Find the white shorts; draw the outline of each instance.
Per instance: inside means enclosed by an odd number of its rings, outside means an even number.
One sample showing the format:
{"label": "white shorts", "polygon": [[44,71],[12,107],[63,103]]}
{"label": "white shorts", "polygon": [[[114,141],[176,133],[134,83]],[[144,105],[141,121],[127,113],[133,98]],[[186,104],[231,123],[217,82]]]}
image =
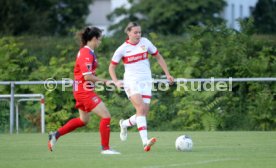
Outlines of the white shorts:
{"label": "white shorts", "polygon": [[141,81],[133,80],[124,80],[124,89],[129,99],[132,95],[139,94],[142,96],[144,103],[145,103],[149,104],[151,99],[152,93],[152,80],[139,80]]}

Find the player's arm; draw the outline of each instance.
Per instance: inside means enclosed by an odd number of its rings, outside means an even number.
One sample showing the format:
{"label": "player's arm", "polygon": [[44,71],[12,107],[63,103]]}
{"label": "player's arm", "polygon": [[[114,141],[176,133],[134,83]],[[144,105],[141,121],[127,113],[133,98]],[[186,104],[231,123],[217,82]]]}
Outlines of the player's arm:
{"label": "player's arm", "polygon": [[170,74],[168,70],[167,65],[163,57],[159,52],[156,56],[155,54],[155,57],[157,60],[159,64],[163,70],[167,78],[167,79],[170,83],[171,85],[174,81],[174,79]]}
{"label": "player's arm", "polygon": [[83,76],[85,77],[83,78],[87,81],[90,81],[94,83],[96,82],[100,82],[107,83],[108,80],[97,77],[91,74],[87,74]]}
{"label": "player's arm", "polygon": [[94,83],[97,82],[102,82],[106,84],[108,80],[100,78],[94,75],[93,75],[92,71],[93,73],[93,63],[92,63],[93,61],[89,55],[80,55],[77,61],[77,63],[80,67],[80,69],[85,80],[86,81],[90,81]]}
{"label": "player's arm", "polygon": [[145,41],[149,47],[148,46],[148,51],[152,56],[156,58],[159,64],[163,70],[170,84],[173,84],[174,80],[174,79],[170,74],[168,70],[167,65],[163,57],[159,52],[155,46],[153,45],[151,41],[150,41],[146,38],[144,38]]}
{"label": "player's arm", "polygon": [[122,87],[122,83],[118,80],[115,70],[117,66],[117,64],[111,63],[110,62],[109,68],[109,72],[110,76],[114,83],[117,87]]}
{"label": "player's arm", "polygon": [[123,86],[123,83],[118,80],[116,73],[116,71],[115,71],[118,64],[122,58],[123,56],[124,51],[122,47],[120,46],[115,52],[113,56],[112,57],[109,67],[109,73],[111,78],[115,85],[119,88]]}

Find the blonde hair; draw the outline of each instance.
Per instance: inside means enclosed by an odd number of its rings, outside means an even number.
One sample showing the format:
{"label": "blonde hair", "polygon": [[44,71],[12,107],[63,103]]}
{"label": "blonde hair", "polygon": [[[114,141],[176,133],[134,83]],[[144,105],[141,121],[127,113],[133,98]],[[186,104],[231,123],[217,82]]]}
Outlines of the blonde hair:
{"label": "blonde hair", "polygon": [[129,22],[124,31],[126,33],[130,31],[131,31],[132,28],[137,26],[141,26],[137,23],[135,22]]}

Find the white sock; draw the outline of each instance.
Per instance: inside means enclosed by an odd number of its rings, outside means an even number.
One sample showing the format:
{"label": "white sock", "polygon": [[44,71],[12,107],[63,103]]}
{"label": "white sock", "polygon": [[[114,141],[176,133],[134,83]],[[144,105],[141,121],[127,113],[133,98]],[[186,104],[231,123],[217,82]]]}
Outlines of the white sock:
{"label": "white sock", "polygon": [[147,144],[148,139],[147,132],[147,128],[146,117],[144,116],[137,116],[136,119],[137,127],[142,141],[143,145]]}
{"label": "white sock", "polygon": [[136,125],[136,114],[132,116],[128,119],[124,120],[122,124],[124,127],[128,127]]}

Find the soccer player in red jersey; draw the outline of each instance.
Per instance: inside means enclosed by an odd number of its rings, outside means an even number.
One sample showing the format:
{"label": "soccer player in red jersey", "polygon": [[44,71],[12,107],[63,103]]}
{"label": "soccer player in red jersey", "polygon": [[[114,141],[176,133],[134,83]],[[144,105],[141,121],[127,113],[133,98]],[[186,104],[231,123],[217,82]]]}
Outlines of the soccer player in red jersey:
{"label": "soccer player in red jersey", "polygon": [[101,140],[102,149],[101,154],[121,154],[114,150],[110,149],[109,145],[110,133],[110,120],[111,116],[109,112],[99,96],[94,92],[95,82],[103,82],[109,85],[110,81],[96,77],[96,69],[98,65],[97,59],[94,50],[100,45],[102,36],[102,32],[99,28],[95,27],[87,27],[84,31],[80,33],[81,41],[81,48],[78,52],[74,69],[74,84],[73,88],[74,96],[76,103],[75,107],[79,110],[79,118],[75,118],[70,120],[63,126],[56,131],[49,134],[48,149],[52,151],[58,139],[62,136],[70,132],[71,132],[77,128],[85,126],[89,122],[91,113],[98,115],[101,119],[99,129]]}
{"label": "soccer player in red jersey", "polygon": [[128,36],[128,38],[115,52],[112,58],[111,63],[109,67],[109,72],[111,77],[113,81],[117,87],[121,87],[122,83],[118,80],[115,71],[116,67],[120,60],[122,60],[124,64],[125,69],[123,85],[126,93],[136,110],[136,114],[125,120],[121,119],[119,124],[121,129],[120,136],[121,140],[124,141],[127,139],[127,127],[137,125],[144,149],[145,152],[150,151],[152,145],[156,142],[156,138],[152,138],[148,139],[147,131],[147,127],[146,116],[149,110],[149,106],[151,98],[152,84],[152,79],[149,61],[148,56],[150,53],[156,59],[163,70],[166,76],[169,83],[173,83],[174,79],[170,74],[167,67],[166,63],[162,56],[158,51],[156,47],[151,43],[151,41],[144,37],[141,37],[141,27],[136,23],[130,22],[126,28],[125,32]]}

